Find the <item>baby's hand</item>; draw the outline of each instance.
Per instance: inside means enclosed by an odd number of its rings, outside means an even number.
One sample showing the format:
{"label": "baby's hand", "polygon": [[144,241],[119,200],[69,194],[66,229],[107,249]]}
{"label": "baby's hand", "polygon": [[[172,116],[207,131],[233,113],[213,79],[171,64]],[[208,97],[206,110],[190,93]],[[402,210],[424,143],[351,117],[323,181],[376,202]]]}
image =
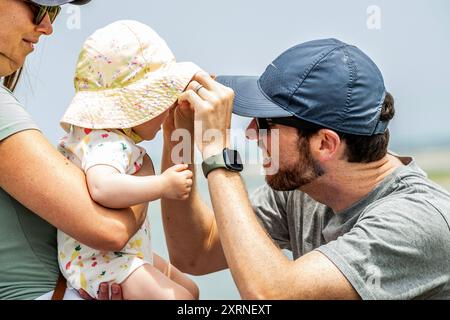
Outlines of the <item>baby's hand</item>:
{"label": "baby's hand", "polygon": [[165,189],[163,192],[163,197],[170,199],[179,200],[186,200],[189,196],[193,183],[193,173],[187,169],[189,165],[183,164],[178,164],[167,169],[162,175],[164,179],[165,183]]}

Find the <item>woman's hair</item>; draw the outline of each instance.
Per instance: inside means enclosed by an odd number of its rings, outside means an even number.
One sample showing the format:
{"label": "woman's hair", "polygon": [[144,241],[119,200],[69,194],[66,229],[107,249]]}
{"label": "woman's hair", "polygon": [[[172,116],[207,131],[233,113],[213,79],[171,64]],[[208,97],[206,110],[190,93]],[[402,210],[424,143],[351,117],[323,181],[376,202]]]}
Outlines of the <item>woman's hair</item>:
{"label": "woman's hair", "polygon": [[22,66],[20,69],[16,71],[12,74],[3,78],[3,85],[11,91],[14,91],[20,78],[23,68]]}

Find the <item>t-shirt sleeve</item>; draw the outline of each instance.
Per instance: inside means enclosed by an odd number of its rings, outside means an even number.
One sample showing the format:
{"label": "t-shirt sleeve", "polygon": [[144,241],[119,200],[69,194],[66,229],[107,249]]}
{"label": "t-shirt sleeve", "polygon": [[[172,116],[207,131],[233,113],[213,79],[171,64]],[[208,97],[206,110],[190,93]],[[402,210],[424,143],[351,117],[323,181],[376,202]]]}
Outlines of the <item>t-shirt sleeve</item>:
{"label": "t-shirt sleeve", "polygon": [[1,141],[16,133],[26,130],[33,129],[40,130],[37,126],[32,120],[29,114],[25,111],[21,105],[15,98],[11,93],[4,88],[0,86],[0,141]]}
{"label": "t-shirt sleeve", "polygon": [[136,146],[119,134],[105,130],[93,130],[82,139],[83,146],[81,161],[82,169],[86,172],[95,165],[106,165],[111,166],[118,170],[121,173],[126,174],[132,164],[133,151],[137,148]]}
{"label": "t-shirt sleeve", "polygon": [[268,233],[281,249],[292,250],[289,237],[288,225],[285,208],[286,208],[287,197],[286,193],[275,191],[266,184],[256,190],[251,197],[252,206],[254,211],[261,223]]}
{"label": "t-shirt sleeve", "polygon": [[425,201],[416,201],[419,199],[411,199],[407,201],[388,201],[363,214],[350,232],[327,244],[322,246],[317,249],[329,258],[343,274],[363,299],[426,299],[429,295],[443,290],[446,284],[450,270],[449,266],[450,256],[450,251],[448,247],[449,228],[441,214]]}

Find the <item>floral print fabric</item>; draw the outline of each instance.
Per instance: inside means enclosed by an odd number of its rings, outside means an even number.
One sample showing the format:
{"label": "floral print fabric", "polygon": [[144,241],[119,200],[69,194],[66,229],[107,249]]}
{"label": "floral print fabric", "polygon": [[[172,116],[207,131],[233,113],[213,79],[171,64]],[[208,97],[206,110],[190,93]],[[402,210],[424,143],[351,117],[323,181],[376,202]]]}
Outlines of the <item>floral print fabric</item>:
{"label": "floral print fabric", "polygon": [[[144,264],[153,264],[150,228],[148,218],[145,223],[120,252],[102,252],[86,246],[58,229],[58,259],[61,272],[67,280],[69,286],[75,289],[83,289],[93,297],[97,298],[98,285],[103,282],[112,282],[120,284],[135,270]],[[143,158],[146,153],[144,149],[138,146],[128,137],[118,130],[94,130],[77,127],[72,127],[69,133],[61,139],[58,148],[62,154],[85,172],[96,165],[108,165],[113,167],[123,174],[134,174],[142,167]]]}

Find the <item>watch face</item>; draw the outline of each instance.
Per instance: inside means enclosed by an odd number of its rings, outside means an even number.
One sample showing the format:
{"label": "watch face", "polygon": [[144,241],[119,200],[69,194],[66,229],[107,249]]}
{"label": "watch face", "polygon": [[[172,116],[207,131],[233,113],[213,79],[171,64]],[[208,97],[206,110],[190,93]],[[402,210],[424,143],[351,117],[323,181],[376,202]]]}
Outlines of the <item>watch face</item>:
{"label": "watch face", "polygon": [[223,152],[224,160],[227,167],[232,170],[237,171],[241,171],[243,170],[243,166],[242,161],[240,155],[237,150],[224,149]]}

